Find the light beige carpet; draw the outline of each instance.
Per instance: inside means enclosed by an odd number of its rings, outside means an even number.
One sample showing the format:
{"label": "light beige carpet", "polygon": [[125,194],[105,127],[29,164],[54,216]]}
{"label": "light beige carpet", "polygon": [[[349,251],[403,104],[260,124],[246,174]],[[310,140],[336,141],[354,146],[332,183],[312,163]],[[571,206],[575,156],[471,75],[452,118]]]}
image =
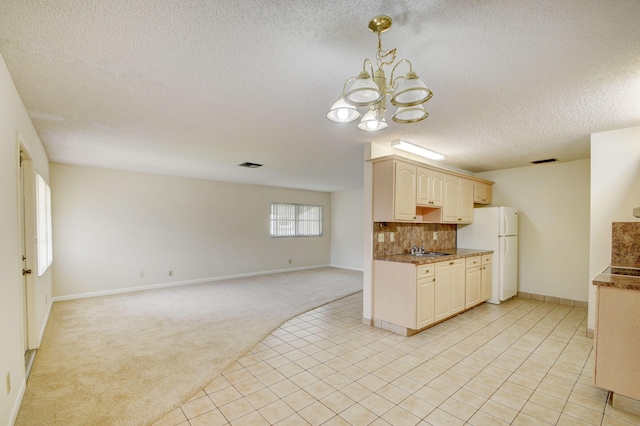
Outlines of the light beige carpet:
{"label": "light beige carpet", "polygon": [[16,423],[22,425],[149,425],[184,402],[205,386],[225,368],[284,322],[301,313],[362,290],[362,272],[330,268],[322,268],[147,291],[54,303],[42,343],[38,351]]}

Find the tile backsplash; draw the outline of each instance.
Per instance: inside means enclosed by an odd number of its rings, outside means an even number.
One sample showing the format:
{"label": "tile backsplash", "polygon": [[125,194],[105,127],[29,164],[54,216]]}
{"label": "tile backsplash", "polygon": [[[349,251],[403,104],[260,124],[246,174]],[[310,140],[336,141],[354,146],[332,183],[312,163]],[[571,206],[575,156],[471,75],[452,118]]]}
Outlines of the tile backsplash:
{"label": "tile backsplash", "polygon": [[612,225],[612,245],[611,264],[615,266],[631,266],[636,267],[640,266],[640,222],[614,222]]}
{"label": "tile backsplash", "polygon": [[[426,251],[439,251],[456,248],[456,233],[457,225],[453,224],[420,224],[388,222],[374,222],[373,227],[374,239],[373,246],[374,257],[384,256],[397,254],[408,253],[410,249],[413,245],[424,246]],[[379,233],[384,233],[384,243],[378,242]],[[390,233],[394,233],[394,241],[390,241]],[[437,232],[437,240],[433,239],[433,232]]]}

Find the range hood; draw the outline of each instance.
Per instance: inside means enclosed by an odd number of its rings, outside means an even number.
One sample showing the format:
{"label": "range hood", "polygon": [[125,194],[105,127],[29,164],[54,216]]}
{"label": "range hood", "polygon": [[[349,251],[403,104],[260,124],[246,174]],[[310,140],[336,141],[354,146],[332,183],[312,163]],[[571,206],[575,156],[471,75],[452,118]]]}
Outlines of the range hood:
{"label": "range hood", "polygon": [[640,207],[636,208],[634,208],[633,213],[634,216],[640,218]]}

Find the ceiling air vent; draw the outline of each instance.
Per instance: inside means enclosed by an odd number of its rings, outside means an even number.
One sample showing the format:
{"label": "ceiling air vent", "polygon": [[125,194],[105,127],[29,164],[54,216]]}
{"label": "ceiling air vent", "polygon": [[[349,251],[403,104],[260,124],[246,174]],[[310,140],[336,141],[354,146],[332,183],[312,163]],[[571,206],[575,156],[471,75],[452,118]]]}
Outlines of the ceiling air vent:
{"label": "ceiling air vent", "polygon": [[242,167],[253,168],[258,168],[262,166],[262,164],[253,163],[249,162],[245,162],[241,164],[238,165]]}
{"label": "ceiling air vent", "polygon": [[559,161],[555,158],[550,158],[552,159],[547,159],[532,161],[531,164],[540,164],[556,162]]}

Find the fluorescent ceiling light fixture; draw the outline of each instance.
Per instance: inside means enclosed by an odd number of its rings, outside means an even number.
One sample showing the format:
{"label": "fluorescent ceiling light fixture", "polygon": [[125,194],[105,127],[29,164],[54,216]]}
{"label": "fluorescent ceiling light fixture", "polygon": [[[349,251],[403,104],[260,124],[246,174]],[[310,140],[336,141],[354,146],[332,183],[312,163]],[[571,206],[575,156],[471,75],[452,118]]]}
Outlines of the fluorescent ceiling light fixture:
{"label": "fluorescent ceiling light fixture", "polygon": [[432,160],[441,161],[445,159],[444,155],[410,143],[403,140],[396,140],[391,142],[391,146],[395,148],[403,150]]}

